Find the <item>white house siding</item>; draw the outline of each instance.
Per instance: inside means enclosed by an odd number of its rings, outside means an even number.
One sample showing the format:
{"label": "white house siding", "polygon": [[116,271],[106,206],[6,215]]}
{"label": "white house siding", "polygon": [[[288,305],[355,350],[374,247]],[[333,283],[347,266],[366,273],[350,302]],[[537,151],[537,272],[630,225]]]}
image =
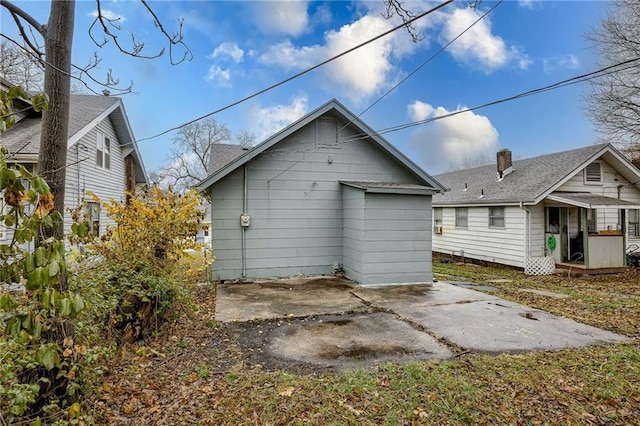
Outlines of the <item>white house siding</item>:
{"label": "white house siding", "polygon": [[[126,188],[125,183],[125,168],[120,145],[110,119],[106,118],[93,128],[76,143],[68,148],[65,194],[65,207],[73,208],[79,205],[84,201],[92,201],[91,197],[87,195],[87,191],[93,193],[104,202],[111,200],[124,201]],[[111,157],[109,170],[101,168],[96,165],[97,138],[97,131],[101,132],[111,140]],[[100,234],[104,233],[108,225],[113,225],[113,221],[108,220],[106,213],[103,208],[100,215]],[[70,232],[72,222],[69,214],[65,211],[65,233]]]}
{"label": "white house siding", "polygon": [[[620,190],[620,199],[628,202],[640,203],[640,192],[635,187],[631,186],[627,180],[615,171],[616,170],[607,163],[602,161],[602,184],[595,184],[585,185],[582,171],[578,173],[564,184],[559,187],[557,191],[568,192],[590,192],[594,194],[614,198],[618,198],[618,185],[624,185]],[[619,228],[618,209],[599,209],[597,212],[598,230],[605,230],[609,228],[614,229]],[[633,244],[640,245],[640,238],[627,238],[627,247]]]}
{"label": "white house siding", "polygon": [[359,282],[363,285],[420,283],[432,282],[431,243],[431,196],[368,193],[364,194],[365,207],[364,212],[364,229],[362,247],[362,276]]}
{"label": "white house siding", "polygon": [[479,260],[504,264],[519,267],[525,267],[524,259],[526,247],[525,240],[525,234],[526,218],[524,210],[516,206],[505,206],[505,229],[488,227],[488,217],[489,207],[468,207],[468,228],[455,228],[455,207],[443,207],[443,215],[442,234],[433,234],[433,251],[448,254],[460,255],[460,251],[464,250],[464,257]]}
{"label": "white house siding", "polygon": [[[315,141],[329,141],[333,135],[321,133],[322,125],[317,128],[314,121],[281,141],[246,164],[248,176],[248,199],[247,212],[251,217],[251,225],[246,232],[246,278],[259,277],[330,274],[335,263],[342,263],[342,194],[339,180],[364,180],[421,183],[379,148],[349,128],[340,131],[340,142],[337,147],[319,147]],[[233,279],[242,277],[241,232],[239,218],[242,212],[243,172],[241,168],[212,185],[212,242],[216,259],[214,266],[214,279]],[[338,129],[347,124],[339,121]]]}
{"label": "white house siding", "polygon": [[545,224],[545,210],[544,205],[541,203],[534,206],[526,206],[530,213],[529,236],[530,240],[527,248],[529,252],[525,251],[525,255],[528,257],[541,257],[551,254],[546,252],[546,237],[545,233],[546,229]]}

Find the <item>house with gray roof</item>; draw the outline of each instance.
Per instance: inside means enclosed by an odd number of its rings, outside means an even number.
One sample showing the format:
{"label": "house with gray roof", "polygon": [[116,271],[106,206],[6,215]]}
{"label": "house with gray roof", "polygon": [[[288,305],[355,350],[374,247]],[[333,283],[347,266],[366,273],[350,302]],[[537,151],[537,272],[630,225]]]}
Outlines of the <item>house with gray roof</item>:
{"label": "house with gray roof", "polygon": [[484,261],[520,267],[531,273],[549,271],[556,267],[578,269],[588,272],[611,272],[626,268],[626,252],[640,245],[639,211],[640,207],[640,171],[610,144],[601,144],[512,162],[511,150],[502,150],[497,153],[497,164],[441,174],[434,177],[447,187],[448,191],[434,196],[434,226],[433,251]]}
{"label": "house with gray roof", "polygon": [[[91,95],[71,95],[65,194],[65,207],[72,209],[84,203],[96,236],[105,231],[108,219],[91,193],[101,200],[124,200],[127,192],[132,192],[148,183],[148,178],[122,100],[116,97]],[[1,142],[10,152],[10,162],[23,165],[37,173],[40,143],[42,115],[28,108],[24,108],[18,122],[1,136]],[[70,215],[65,213],[65,232],[70,231],[71,223]],[[10,237],[0,230],[0,237]]]}
{"label": "house with gray roof", "polygon": [[[299,275],[329,275],[340,270],[349,278],[363,285],[405,284],[432,281],[431,254],[431,200],[433,195],[444,190],[443,186],[336,100],[331,100],[251,149],[235,151],[228,163],[218,166],[198,187],[211,197],[212,238],[213,252],[216,259],[213,268],[215,280],[238,280]],[[216,161],[214,148],[212,161]]]}

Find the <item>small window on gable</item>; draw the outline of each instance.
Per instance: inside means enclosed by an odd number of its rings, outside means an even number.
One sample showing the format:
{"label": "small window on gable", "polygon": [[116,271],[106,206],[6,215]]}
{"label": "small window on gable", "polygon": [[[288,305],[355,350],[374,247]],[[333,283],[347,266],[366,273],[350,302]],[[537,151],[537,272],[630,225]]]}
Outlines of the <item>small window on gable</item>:
{"label": "small window on gable", "polygon": [[321,117],[316,122],[316,146],[321,147],[340,148],[339,139],[339,135],[338,120],[331,117]]}
{"label": "small window on gable", "polygon": [[584,172],[584,184],[602,184],[602,163],[598,161],[595,161],[585,167]]}
{"label": "small window on gable", "polygon": [[102,133],[98,132],[97,134],[96,155],[96,166],[109,170],[110,166],[111,146],[110,139]]}

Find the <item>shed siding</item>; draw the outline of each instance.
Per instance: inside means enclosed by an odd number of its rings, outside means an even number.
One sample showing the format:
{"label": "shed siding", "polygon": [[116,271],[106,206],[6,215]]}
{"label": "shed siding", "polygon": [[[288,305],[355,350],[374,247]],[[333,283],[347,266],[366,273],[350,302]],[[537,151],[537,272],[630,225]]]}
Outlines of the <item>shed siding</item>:
{"label": "shed siding", "polygon": [[362,264],[363,276],[359,282],[363,285],[416,283],[421,282],[432,282],[431,253],[431,196],[365,193],[364,236],[362,247]]}
{"label": "shed siding", "polygon": [[[278,143],[246,164],[248,176],[248,200],[247,211],[251,216],[251,225],[246,232],[246,278],[288,276],[299,274],[314,275],[331,274],[334,263],[342,263],[343,224],[342,219],[343,198],[339,180],[365,180],[421,183],[400,164],[367,139],[363,139],[350,127],[340,130],[339,143],[329,148],[315,142],[329,140],[331,135],[322,133],[326,126],[317,127],[314,121]],[[242,212],[243,171],[239,169],[211,186],[213,243],[215,259],[214,279],[233,279],[242,277],[242,251],[236,246],[241,239],[239,217]],[[338,121],[338,129],[347,123]]]}
{"label": "shed siding", "polygon": [[475,259],[520,267],[524,267],[525,245],[525,234],[526,220],[525,211],[518,207],[510,206],[505,208],[505,228],[489,228],[488,207],[468,207],[468,228],[455,228],[455,208],[443,208],[443,229],[442,234],[435,234],[433,240],[433,251],[449,254],[459,255],[462,249],[465,257]]}
{"label": "shed siding", "polygon": [[[84,201],[91,201],[91,197],[86,194],[91,191],[104,202],[111,200],[124,201],[126,189],[125,176],[125,166],[120,144],[110,118],[106,118],[93,128],[76,143],[68,149],[65,194],[65,206],[69,208],[75,208]],[[110,169],[108,170],[96,166],[97,136],[98,130],[111,140],[111,146]],[[100,234],[105,233],[106,227],[114,224],[107,216],[103,209],[100,215]],[[65,212],[65,233],[70,232],[72,222],[69,214]]]}
{"label": "shed siding", "polygon": [[343,220],[342,253],[343,269],[347,278],[360,283],[363,281],[363,255],[362,251],[365,234],[364,223],[365,202],[364,191],[347,186],[343,186]]}

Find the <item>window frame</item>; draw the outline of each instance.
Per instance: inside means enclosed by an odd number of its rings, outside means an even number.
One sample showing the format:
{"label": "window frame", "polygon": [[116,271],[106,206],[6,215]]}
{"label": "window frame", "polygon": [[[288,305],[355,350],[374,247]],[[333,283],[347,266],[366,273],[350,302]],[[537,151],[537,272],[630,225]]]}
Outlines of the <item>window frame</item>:
{"label": "window frame", "polygon": [[[316,122],[315,128],[316,132],[316,148],[341,148],[340,139],[340,130],[338,119],[333,117],[328,117],[320,117]],[[321,139],[323,135],[323,129],[329,127],[329,124],[333,128],[328,131],[329,134],[335,131],[335,141],[332,136],[331,140],[327,139],[325,140]]]}
{"label": "window frame", "polygon": [[[491,228],[506,229],[506,210],[504,206],[494,206],[488,208],[488,227]],[[496,222],[501,220],[502,224],[496,223]],[[496,214],[496,212],[501,212],[501,214]]]}
{"label": "window frame", "polygon": [[85,204],[85,212],[87,220],[89,223],[89,232],[95,237],[100,237],[101,219],[101,206],[99,202],[94,202],[86,201]]}
{"label": "window frame", "polygon": [[102,132],[97,132],[96,149],[96,167],[106,170],[111,170],[111,146],[112,148],[111,139]]}
{"label": "window frame", "polygon": [[468,207],[455,207],[455,228],[468,229],[468,211],[469,211]]}
{"label": "window frame", "polygon": [[[627,236],[630,238],[640,238],[640,209],[627,209],[627,223],[628,221],[627,230]],[[632,221],[633,212],[635,215],[635,220]]]}

